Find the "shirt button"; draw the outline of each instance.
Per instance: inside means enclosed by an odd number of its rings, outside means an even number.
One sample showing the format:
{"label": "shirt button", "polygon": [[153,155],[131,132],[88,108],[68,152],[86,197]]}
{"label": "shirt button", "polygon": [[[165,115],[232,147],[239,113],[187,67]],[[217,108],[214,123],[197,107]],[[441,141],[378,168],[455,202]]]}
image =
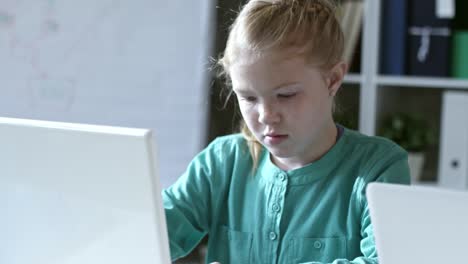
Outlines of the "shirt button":
{"label": "shirt button", "polygon": [[269,236],[270,240],[275,240],[277,237],[276,233],[274,232],[270,232]]}
{"label": "shirt button", "polygon": [[286,179],[286,175],[283,173],[282,173],[278,175],[278,177],[280,181],[284,181]]}
{"label": "shirt button", "polygon": [[319,241],[315,241],[314,244],[314,248],[319,249],[322,247],[322,243]]}
{"label": "shirt button", "polygon": [[274,212],[279,212],[280,210],[280,206],[279,205],[275,203],[272,208]]}

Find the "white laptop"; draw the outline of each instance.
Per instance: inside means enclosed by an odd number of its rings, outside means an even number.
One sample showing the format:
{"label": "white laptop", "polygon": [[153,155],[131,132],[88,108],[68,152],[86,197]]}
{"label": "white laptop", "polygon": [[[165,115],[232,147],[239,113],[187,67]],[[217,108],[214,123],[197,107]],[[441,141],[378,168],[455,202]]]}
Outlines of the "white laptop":
{"label": "white laptop", "polygon": [[430,264],[453,263],[467,263],[468,249],[468,192],[445,190],[433,187],[409,186],[378,183],[370,183],[367,188],[367,196],[380,264],[409,264],[419,263]]}
{"label": "white laptop", "polygon": [[125,264],[131,263],[146,264],[163,264],[170,263],[166,225],[161,199],[159,181],[156,171],[151,135],[149,130],[4,118],[0,118],[0,263],[11,264]]}

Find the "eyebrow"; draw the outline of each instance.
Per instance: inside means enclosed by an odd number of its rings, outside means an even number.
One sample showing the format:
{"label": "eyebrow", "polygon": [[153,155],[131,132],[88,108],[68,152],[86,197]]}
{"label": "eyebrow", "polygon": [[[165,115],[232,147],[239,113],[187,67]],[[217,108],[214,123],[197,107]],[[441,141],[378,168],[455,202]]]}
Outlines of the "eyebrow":
{"label": "eyebrow", "polygon": [[[273,88],[272,90],[275,91],[285,88],[287,88],[295,86],[300,85],[300,82],[290,82],[282,84],[281,84]],[[234,92],[243,94],[247,93],[251,93],[252,91],[252,90],[247,88],[241,87],[243,88],[236,88],[238,89],[233,88],[233,90]]]}
{"label": "eyebrow", "polygon": [[272,90],[278,90],[284,88],[288,88],[292,86],[295,86],[300,85],[300,82],[288,82],[290,83],[285,83],[277,86]]}
{"label": "eyebrow", "polygon": [[234,88],[233,87],[232,91],[237,94],[237,93],[242,94],[247,94],[252,92],[251,90],[243,88],[238,89]]}

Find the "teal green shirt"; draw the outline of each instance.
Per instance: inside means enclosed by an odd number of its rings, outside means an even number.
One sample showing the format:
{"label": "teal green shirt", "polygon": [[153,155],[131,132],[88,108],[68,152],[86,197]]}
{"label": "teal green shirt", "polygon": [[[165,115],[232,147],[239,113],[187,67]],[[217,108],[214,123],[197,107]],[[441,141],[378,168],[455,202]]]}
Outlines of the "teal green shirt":
{"label": "teal green shirt", "polygon": [[332,263],[336,264],[353,263],[377,263],[377,256],[365,193],[365,186],[372,181],[409,184],[410,179],[406,152],[397,145],[383,138],[365,136],[354,131],[346,129],[338,141],[321,159],[304,167],[290,171],[283,171],[272,163],[267,151],[263,150],[258,169],[252,172],[252,162],[246,142],[240,134],[218,138],[214,141],[192,161],[187,170],[175,184],[162,192],[168,228],[172,260],[188,254],[204,236],[209,235],[207,263],[218,261],[223,264],[236,263]]}

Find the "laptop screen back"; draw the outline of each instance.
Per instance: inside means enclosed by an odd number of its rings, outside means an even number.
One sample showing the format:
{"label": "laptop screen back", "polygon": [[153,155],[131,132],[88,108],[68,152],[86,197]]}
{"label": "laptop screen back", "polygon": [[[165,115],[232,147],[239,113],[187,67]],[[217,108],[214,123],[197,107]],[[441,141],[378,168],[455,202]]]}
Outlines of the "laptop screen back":
{"label": "laptop screen back", "polygon": [[432,187],[411,186],[377,183],[370,183],[367,189],[367,195],[370,212],[380,264],[397,264],[416,263],[434,264],[447,263],[462,263],[467,256],[468,234],[468,193],[459,191],[444,190]]}
{"label": "laptop screen back", "polygon": [[169,253],[164,211],[161,204],[159,180],[156,174],[150,131],[142,129],[135,129],[4,118],[0,118],[0,209],[2,213],[0,220],[0,263],[19,264],[34,263],[38,264],[129,263],[169,263]]}

